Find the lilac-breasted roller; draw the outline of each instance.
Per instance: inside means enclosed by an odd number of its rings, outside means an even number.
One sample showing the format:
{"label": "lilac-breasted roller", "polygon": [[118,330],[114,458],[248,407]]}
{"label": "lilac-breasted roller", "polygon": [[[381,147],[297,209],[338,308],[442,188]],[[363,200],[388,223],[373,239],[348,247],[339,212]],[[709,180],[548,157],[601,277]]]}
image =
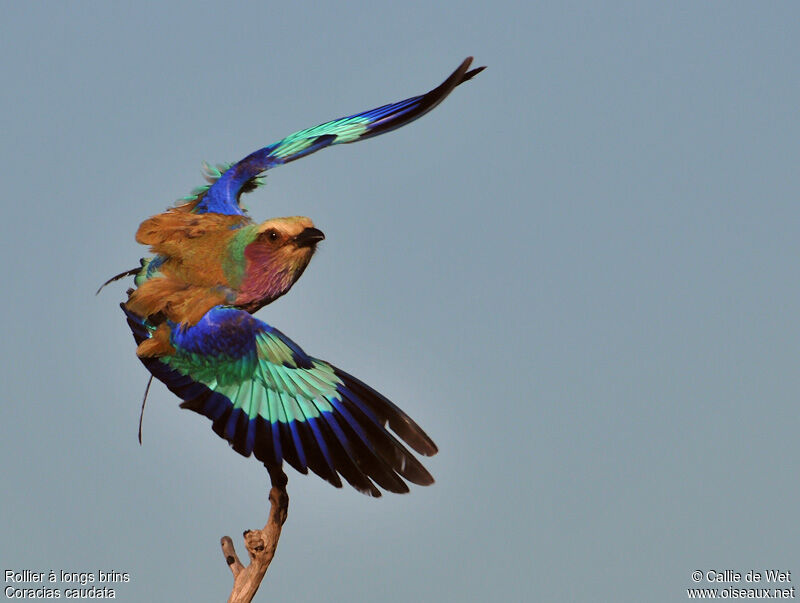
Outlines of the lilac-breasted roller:
{"label": "lilac-breasted roller", "polygon": [[371,387],[330,363],[311,356],[281,332],[251,314],[286,293],[303,273],[324,235],[307,217],[284,217],[256,224],[239,205],[240,196],[262,184],[262,173],[331,145],[360,141],[406,125],[434,108],[458,86],[484,69],[470,69],[470,56],[439,86],[425,94],[301,130],[230,165],[205,169],[209,185],[196,189],[178,205],[141,223],[135,240],[149,247],[154,255],[118,277],[135,275],[135,286],[122,306],[137,344],[137,355],[149,371],[184,401],[181,406],[211,418],[214,431],[245,457],[253,454],[275,476],[281,476],[284,459],[301,473],[312,471],[339,488],[343,479],[363,493],[380,497],[380,488],[393,492],[408,492],[406,481],[421,485],[433,484],[433,478],[406,446],[427,457],[438,452],[435,443],[407,414]]}

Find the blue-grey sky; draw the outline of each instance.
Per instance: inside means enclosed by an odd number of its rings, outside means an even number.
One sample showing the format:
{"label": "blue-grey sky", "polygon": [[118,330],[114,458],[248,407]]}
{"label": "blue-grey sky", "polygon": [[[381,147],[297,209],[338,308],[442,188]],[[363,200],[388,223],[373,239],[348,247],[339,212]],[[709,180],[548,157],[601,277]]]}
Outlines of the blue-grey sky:
{"label": "blue-grey sky", "polygon": [[118,305],[128,284],[118,283],[94,297],[99,282],[135,264],[145,252],[132,238],[138,224],[202,182],[201,161],[231,161],[303,127],[427,91],[470,54],[487,69],[419,122],[371,141],[331,149],[269,173],[267,186],[246,199],[254,218],[308,214],[328,237],[292,292],[258,314],[316,356],[328,359],[384,392],[419,422],[441,447],[426,463],[438,483],[376,500],[289,470],[290,511],[277,554],[256,601],[684,601],[692,570],[782,568],[800,573],[798,355],[800,336],[798,269],[800,150],[797,3],[529,3],[502,1],[487,3],[170,3],[6,2],[0,27],[3,194],[2,345],[2,569],[130,572],[117,597],[127,601],[224,601],[232,583],[217,541],[229,533],[244,556],[240,533],[266,521],[268,476],[258,462],[234,454],[203,417],[178,409],[178,400],[157,382],[150,393],[141,448],[135,440],[139,405],[147,378]]}

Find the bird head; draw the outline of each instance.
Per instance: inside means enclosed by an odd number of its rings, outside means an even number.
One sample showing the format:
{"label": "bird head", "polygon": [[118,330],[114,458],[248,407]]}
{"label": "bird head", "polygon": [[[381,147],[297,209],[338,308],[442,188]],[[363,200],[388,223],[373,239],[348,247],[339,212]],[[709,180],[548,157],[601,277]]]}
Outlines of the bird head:
{"label": "bird head", "polygon": [[323,233],[314,226],[312,221],[306,217],[286,217],[271,219],[259,225],[255,231],[255,238],[244,248],[245,264],[245,272],[236,304],[252,311],[269,303],[287,292],[302,274],[314,254],[317,244],[325,238]]}

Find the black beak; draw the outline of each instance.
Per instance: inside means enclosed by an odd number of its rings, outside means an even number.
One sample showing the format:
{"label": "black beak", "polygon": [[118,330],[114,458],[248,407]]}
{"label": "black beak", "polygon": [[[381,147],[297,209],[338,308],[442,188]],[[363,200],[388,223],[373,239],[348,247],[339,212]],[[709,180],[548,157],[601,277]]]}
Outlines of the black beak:
{"label": "black beak", "polygon": [[295,237],[295,241],[298,247],[313,247],[319,242],[325,239],[324,233],[316,228],[312,227],[310,228],[305,228],[300,234]]}

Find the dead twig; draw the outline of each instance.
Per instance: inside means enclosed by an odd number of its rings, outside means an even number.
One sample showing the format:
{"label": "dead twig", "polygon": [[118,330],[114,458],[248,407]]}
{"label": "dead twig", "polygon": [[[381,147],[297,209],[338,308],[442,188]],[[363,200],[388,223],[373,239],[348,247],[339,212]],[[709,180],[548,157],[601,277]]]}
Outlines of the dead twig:
{"label": "dead twig", "polygon": [[265,574],[274,556],[283,525],[287,519],[289,498],[286,490],[287,478],[281,469],[270,469],[272,484],[269,496],[271,506],[268,521],[262,530],[245,530],[243,535],[250,560],[249,565],[245,567],[240,561],[235,551],[232,539],[225,535],[221,540],[222,552],[234,578],[233,588],[227,603],[250,603],[258,589]]}

